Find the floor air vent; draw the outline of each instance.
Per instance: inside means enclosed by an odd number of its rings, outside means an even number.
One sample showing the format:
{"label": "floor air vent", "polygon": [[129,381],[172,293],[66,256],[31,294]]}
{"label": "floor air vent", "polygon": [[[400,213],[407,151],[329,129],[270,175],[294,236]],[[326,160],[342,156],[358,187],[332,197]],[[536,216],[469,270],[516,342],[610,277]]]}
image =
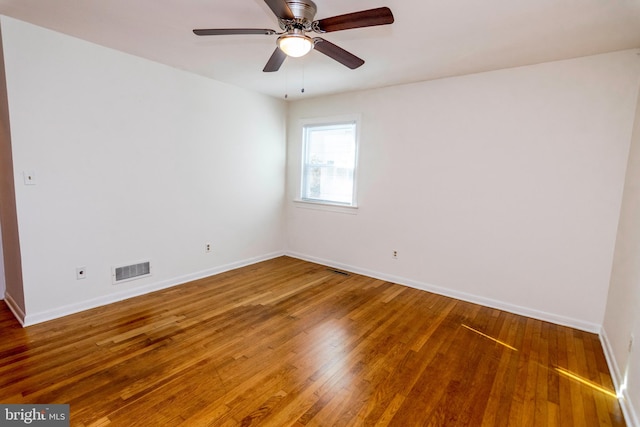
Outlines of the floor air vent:
{"label": "floor air vent", "polygon": [[114,267],[112,272],[113,278],[113,283],[116,284],[121,283],[127,281],[138,279],[151,275],[151,268],[150,261],[146,261],[135,264],[117,267]]}
{"label": "floor air vent", "polygon": [[346,272],[330,268],[327,269],[327,270],[334,273],[341,275],[348,276],[350,276],[350,274]]}

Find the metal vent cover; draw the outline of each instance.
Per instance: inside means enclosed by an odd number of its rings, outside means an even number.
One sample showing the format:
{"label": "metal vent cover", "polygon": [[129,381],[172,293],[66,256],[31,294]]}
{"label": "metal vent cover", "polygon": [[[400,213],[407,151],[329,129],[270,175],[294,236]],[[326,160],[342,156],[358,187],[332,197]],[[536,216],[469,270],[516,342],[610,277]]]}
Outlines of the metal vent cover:
{"label": "metal vent cover", "polygon": [[138,263],[122,266],[112,268],[112,273],[113,283],[116,284],[121,283],[127,281],[138,279],[151,275],[151,261],[144,261]]}
{"label": "metal vent cover", "polygon": [[350,276],[350,273],[343,271],[331,268],[327,268],[327,270],[333,273],[346,276]]}

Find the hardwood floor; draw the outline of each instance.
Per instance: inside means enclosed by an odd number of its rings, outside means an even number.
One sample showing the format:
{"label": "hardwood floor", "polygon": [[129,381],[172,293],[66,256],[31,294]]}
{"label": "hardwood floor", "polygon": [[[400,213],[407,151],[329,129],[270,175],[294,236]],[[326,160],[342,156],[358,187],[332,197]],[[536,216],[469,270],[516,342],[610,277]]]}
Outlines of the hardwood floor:
{"label": "hardwood floor", "polygon": [[623,426],[624,422],[598,337],[591,334],[354,274],[340,274],[324,266],[282,257],[177,287],[22,329],[3,304],[0,313],[0,403],[69,403],[72,426],[328,426],[367,425],[386,426]]}

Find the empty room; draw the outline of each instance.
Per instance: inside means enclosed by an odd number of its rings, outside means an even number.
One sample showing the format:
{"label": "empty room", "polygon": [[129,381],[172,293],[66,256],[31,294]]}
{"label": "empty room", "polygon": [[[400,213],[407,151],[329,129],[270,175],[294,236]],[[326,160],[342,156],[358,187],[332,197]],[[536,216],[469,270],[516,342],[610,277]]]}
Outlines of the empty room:
{"label": "empty room", "polygon": [[640,1],[567,0],[459,2],[286,0],[138,0],[134,1],[0,0],[0,425],[147,426],[640,426]]}

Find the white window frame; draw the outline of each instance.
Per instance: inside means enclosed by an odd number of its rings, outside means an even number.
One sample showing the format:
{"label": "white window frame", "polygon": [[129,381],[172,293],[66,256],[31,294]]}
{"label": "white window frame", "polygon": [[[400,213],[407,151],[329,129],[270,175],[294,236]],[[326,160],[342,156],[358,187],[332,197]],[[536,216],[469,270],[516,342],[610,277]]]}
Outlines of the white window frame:
{"label": "white window frame", "polygon": [[[300,156],[300,177],[298,185],[298,197],[295,201],[303,207],[320,208],[327,208],[327,210],[350,213],[354,213],[358,206],[357,200],[358,174],[358,165],[359,161],[361,120],[359,115],[341,116],[300,120],[301,133]],[[310,199],[303,197],[305,175],[306,147],[305,135],[307,127],[319,127],[351,124],[355,125],[355,147],[353,171],[353,180],[352,199],[351,203],[347,203],[335,201]]]}

